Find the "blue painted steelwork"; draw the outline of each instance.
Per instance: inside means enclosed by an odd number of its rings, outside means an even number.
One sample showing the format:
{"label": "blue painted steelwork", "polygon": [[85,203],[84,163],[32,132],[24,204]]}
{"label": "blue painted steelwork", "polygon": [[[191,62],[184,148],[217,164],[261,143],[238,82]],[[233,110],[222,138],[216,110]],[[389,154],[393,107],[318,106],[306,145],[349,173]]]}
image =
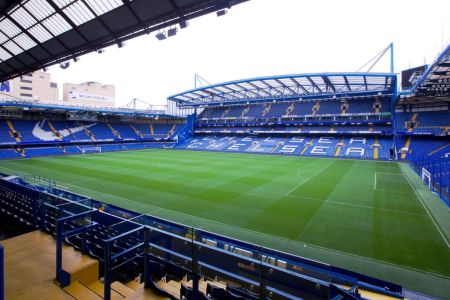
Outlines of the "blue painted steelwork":
{"label": "blue painted steelwork", "polygon": [[390,58],[390,72],[393,73],[394,73],[394,44],[392,43],[390,43],[390,55],[391,53]]}
{"label": "blue painted steelwork", "polygon": [[190,90],[168,97],[167,99],[176,102],[179,107],[216,106],[225,104],[262,102],[275,101],[286,101],[310,99],[329,99],[371,96],[394,95],[394,88],[397,83],[397,75],[392,73],[310,73],[308,74],[301,74],[261,77],[232,81],[208,86]]}
{"label": "blue painted steelwork", "polygon": [[4,300],[4,249],[2,245],[0,245],[0,300]]}
{"label": "blue painted steelwork", "polygon": [[155,113],[143,110],[126,109],[122,108],[112,109],[100,108],[100,109],[81,107],[70,106],[60,105],[52,105],[32,103],[28,101],[0,101],[0,107],[18,107],[28,109],[34,109],[40,111],[40,110],[55,111],[77,112],[84,113],[92,113],[106,115],[122,115],[142,117],[155,118],[175,118],[179,119],[180,117],[164,114]]}
{"label": "blue painted steelwork", "polygon": [[433,63],[422,75],[416,82],[414,85],[405,90],[401,92],[401,95],[410,96],[446,96],[450,95],[450,80],[449,76],[450,68],[450,43],[438,56]]}

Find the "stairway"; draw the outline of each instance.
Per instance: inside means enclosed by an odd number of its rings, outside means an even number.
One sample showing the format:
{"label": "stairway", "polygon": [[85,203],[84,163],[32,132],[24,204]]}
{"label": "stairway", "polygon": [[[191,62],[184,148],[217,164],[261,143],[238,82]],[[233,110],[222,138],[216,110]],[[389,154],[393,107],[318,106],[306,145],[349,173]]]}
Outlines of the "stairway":
{"label": "stairway", "polygon": [[230,108],[227,108],[222,114],[220,118],[222,119],[230,112]]}
{"label": "stairway", "polygon": [[85,134],[90,138],[92,139],[90,140],[96,141],[94,134],[84,125],[86,124],[84,124],[80,122],[78,122],[80,123],[76,125],[83,126]]}
{"label": "stairway", "polygon": [[280,147],[284,145],[287,140],[287,138],[285,138],[282,142],[278,142],[271,150],[270,153],[275,153],[276,150]]}
{"label": "stairway", "polygon": [[176,127],[176,124],[173,124],[172,128],[170,129],[166,137],[168,139],[172,136]]}
{"label": "stairway", "polygon": [[153,137],[155,133],[154,132],[154,128],[153,124],[150,124],[150,133]]}
{"label": "stairway", "polygon": [[376,113],[380,113],[381,103],[378,98],[376,98],[373,105],[375,112]]}
{"label": "stairway", "polygon": [[[374,154],[373,152],[373,154],[374,156],[373,155],[374,160],[378,160],[379,156],[379,148],[377,147],[373,147]],[[374,144],[378,144],[378,138],[376,135],[374,139]]]}
{"label": "stairway", "polygon": [[[89,283],[77,281],[73,282],[68,286],[63,290],[76,299],[99,300],[104,299],[104,284],[99,280]],[[126,299],[134,295],[137,289],[135,290],[120,282],[116,281],[111,284],[111,300],[121,300]],[[139,289],[141,286],[139,284]]]}
{"label": "stairway", "polygon": [[295,102],[292,102],[290,106],[287,108],[286,112],[286,116],[289,116],[294,109],[295,107]]}
{"label": "stairway", "polygon": [[242,112],[240,116],[240,118],[242,118],[247,114],[250,109],[250,105],[248,105]]}
{"label": "stairway", "polygon": [[410,150],[409,148],[411,141],[411,137],[408,137],[405,143],[404,148],[406,148],[409,150],[407,151],[402,151],[401,158],[401,159],[405,159],[407,155]]}
{"label": "stairway", "polygon": [[270,111],[272,104],[272,103],[268,104],[264,109],[262,115],[263,117],[267,115]]}
{"label": "stairway", "polygon": [[26,157],[26,154],[25,149],[20,146],[14,146],[14,150],[15,152],[20,154],[22,157]]}
{"label": "stairway", "polygon": [[349,109],[349,103],[345,100],[343,104],[342,102],[341,109],[341,113],[342,115],[346,114],[348,109]]}
{"label": "stairway", "polygon": [[115,136],[120,139],[122,139],[120,133],[113,128],[112,125],[111,125],[108,123],[106,123],[108,127],[109,127],[113,134]]}
{"label": "stairway", "polygon": [[310,141],[305,144],[305,146],[301,152],[300,155],[304,155],[304,152],[305,154],[310,145],[312,145],[314,138],[311,138]]}
{"label": "stairway", "polygon": [[11,121],[10,120],[6,120],[6,122],[8,126],[10,131],[9,132],[11,137],[14,138],[15,138],[16,142],[21,142],[21,133],[16,130],[15,129]]}
{"label": "stairway", "polygon": [[[410,121],[411,122],[416,122],[416,121],[418,114],[419,113],[414,113]],[[416,128],[418,126],[418,122],[416,123],[415,123],[413,127],[409,126],[408,131],[408,132],[412,132],[414,128]]]}
{"label": "stairway", "polygon": [[335,150],[334,156],[337,157],[339,156],[341,149],[341,148],[343,145],[344,137],[342,136],[338,144],[337,145],[336,152]]}
{"label": "stairway", "polygon": [[320,109],[320,101],[317,101],[315,105],[312,108],[312,116],[316,116],[317,113]]}
{"label": "stairway", "polygon": [[137,135],[141,138],[144,138],[143,134],[136,128],[135,127],[134,125],[130,123],[129,126],[130,124],[130,126],[136,134]]}
{"label": "stairway", "polygon": [[55,136],[61,141],[62,139],[62,137],[60,133],[54,128],[53,124],[49,121],[47,121],[47,123],[49,127]]}

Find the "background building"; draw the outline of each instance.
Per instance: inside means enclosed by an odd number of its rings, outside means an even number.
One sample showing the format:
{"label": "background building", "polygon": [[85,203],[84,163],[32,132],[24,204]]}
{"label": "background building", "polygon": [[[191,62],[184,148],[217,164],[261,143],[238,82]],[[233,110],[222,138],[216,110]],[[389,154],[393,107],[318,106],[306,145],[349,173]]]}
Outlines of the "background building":
{"label": "background building", "polygon": [[36,71],[8,81],[1,83],[0,92],[0,100],[10,100],[16,99],[33,101],[39,103],[53,103],[59,100],[59,91],[56,83],[52,82],[50,73],[40,71]]}
{"label": "background building", "polygon": [[104,85],[100,83],[96,82],[84,82],[86,83],[76,84],[67,83],[63,84],[63,104],[73,106],[96,107],[100,107],[115,108],[115,85]]}

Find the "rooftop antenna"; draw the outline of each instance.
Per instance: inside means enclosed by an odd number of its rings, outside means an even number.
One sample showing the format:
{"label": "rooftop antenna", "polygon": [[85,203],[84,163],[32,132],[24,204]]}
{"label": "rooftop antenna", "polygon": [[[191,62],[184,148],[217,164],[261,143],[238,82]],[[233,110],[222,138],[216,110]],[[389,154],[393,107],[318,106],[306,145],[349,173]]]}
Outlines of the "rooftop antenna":
{"label": "rooftop antenna", "polygon": [[211,85],[211,83],[199,75],[200,74],[195,73],[194,82],[194,88],[197,88],[206,86]]}
{"label": "rooftop antenna", "polygon": [[146,110],[150,110],[152,109],[152,105],[149,103],[145,101],[135,98],[131,100],[131,101],[124,105],[119,108],[126,108],[135,110],[138,109],[138,104],[140,103],[144,104],[145,107],[146,105]]}
{"label": "rooftop antenna", "polygon": [[388,51],[390,50],[390,73],[394,73],[394,52],[393,43],[390,43],[389,45],[377,54],[356,71],[359,72],[367,66],[370,65],[366,72],[370,72],[374,67],[380,60],[381,58],[385,56]]}

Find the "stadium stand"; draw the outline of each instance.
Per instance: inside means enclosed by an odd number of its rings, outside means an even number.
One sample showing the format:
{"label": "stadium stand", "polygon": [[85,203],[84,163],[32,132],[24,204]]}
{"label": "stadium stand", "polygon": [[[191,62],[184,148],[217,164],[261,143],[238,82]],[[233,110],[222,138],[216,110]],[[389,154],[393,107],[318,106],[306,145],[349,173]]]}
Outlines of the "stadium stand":
{"label": "stadium stand", "polygon": [[[250,105],[210,107],[203,110],[198,117],[199,120],[216,120],[239,119],[253,119],[299,117],[310,116],[337,115],[365,114],[369,116],[390,113],[391,110],[389,98],[381,98],[375,97],[371,99],[332,101],[299,101],[262,104],[254,104]],[[378,107],[375,103],[379,103]]]}
{"label": "stadium stand", "polygon": [[199,136],[181,145],[175,147],[178,149],[220,151],[271,154],[332,157],[347,158],[376,159],[381,159],[386,160],[390,159],[390,149],[393,147],[391,138],[380,137],[354,136],[343,137],[323,136],[313,136],[297,135],[293,137],[286,137],[246,135],[242,136],[227,135],[223,136],[209,135],[204,136]]}
{"label": "stadium stand", "polygon": [[85,121],[58,120],[56,114],[52,120],[49,114],[50,119],[36,119],[36,115],[31,112],[30,116],[36,120],[12,119],[0,119],[0,159],[24,158],[70,154],[78,154],[85,153],[84,148],[88,147],[98,149],[96,152],[134,150],[151,148],[172,147],[178,133],[185,128],[185,121],[177,120],[177,124],[170,120],[166,120],[162,123],[141,123],[97,121],[99,122]]}

